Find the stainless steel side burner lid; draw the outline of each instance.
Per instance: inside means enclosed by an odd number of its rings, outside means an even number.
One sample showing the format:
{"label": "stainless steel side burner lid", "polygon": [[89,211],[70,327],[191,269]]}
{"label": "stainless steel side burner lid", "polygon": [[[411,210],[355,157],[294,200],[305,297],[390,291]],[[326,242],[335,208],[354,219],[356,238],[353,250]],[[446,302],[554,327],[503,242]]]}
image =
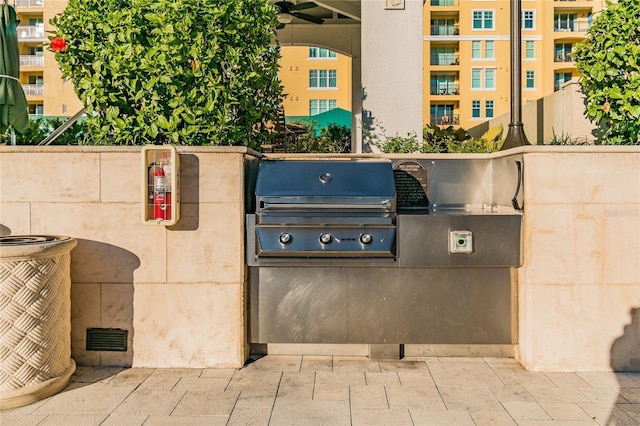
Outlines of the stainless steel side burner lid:
{"label": "stainless steel side burner lid", "polygon": [[250,228],[248,238],[255,239],[255,258],[275,257],[304,258],[328,258],[394,257],[395,247],[396,192],[391,161],[360,159],[343,160],[264,160],[260,163],[256,184],[256,211],[254,219],[254,233]]}

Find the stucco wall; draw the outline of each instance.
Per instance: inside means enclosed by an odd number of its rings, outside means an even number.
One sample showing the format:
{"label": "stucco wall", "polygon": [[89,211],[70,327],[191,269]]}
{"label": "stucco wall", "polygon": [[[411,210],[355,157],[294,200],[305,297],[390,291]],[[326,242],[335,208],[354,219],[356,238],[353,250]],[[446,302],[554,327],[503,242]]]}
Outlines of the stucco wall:
{"label": "stucco wall", "polygon": [[[525,133],[530,143],[539,145],[548,144],[555,138],[559,140],[569,138],[575,143],[577,141],[582,143],[586,141],[593,143],[595,138],[591,132],[597,127],[584,116],[584,96],[577,81],[570,81],[563,86],[562,90],[556,91],[549,95],[530,103],[523,105],[522,110],[522,119]],[[499,124],[505,129],[503,135],[506,135],[510,119],[510,112],[473,127],[468,131],[475,137],[479,137],[490,128]]]}
{"label": "stucco wall", "polygon": [[[19,148],[0,147],[1,179],[0,234],[60,234],[78,238],[78,245],[72,252],[72,356],[79,365],[117,365],[143,367],[240,367],[245,361],[244,318],[244,161],[250,157],[245,148],[181,148],[181,219],[175,227],[146,226],[141,223],[140,200],[140,148],[23,147]],[[123,328],[128,330],[128,350],[124,352],[86,351],[86,328]]]}

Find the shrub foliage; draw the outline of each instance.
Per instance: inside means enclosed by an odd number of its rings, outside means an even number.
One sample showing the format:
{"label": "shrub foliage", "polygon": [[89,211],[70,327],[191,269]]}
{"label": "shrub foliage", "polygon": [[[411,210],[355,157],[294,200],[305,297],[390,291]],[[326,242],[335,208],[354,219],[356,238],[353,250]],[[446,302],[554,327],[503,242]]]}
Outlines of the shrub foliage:
{"label": "shrub foliage", "polygon": [[640,144],[640,2],[636,0],[626,0],[616,2],[607,1],[607,8],[600,13],[588,31],[588,36],[585,41],[577,44],[574,56],[578,71],[582,74],[581,81],[582,90],[586,97],[586,116],[600,127],[598,142],[602,144]]}
{"label": "shrub foliage", "polygon": [[274,117],[281,100],[281,88],[277,77],[279,48],[271,45],[273,28],[277,23],[274,9],[264,0],[70,0],[66,9],[50,21],[55,28],[54,35],[66,39],[66,48],[55,55],[64,76],[73,82],[77,94],[87,109],[87,126],[94,142],[100,144],[119,144],[172,143],[188,145],[246,145],[255,148],[270,137],[262,123]]}

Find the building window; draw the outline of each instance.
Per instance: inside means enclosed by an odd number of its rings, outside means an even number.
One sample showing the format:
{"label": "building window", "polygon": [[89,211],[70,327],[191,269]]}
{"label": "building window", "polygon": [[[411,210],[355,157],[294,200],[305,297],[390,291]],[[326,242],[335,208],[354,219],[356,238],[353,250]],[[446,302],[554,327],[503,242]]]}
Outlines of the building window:
{"label": "building window", "polygon": [[337,88],[337,70],[309,70],[309,87],[314,88]]}
{"label": "building window", "polygon": [[486,100],[485,103],[485,116],[488,118],[493,118],[494,116],[494,101],[492,100]]}
{"label": "building window", "polygon": [[430,90],[432,95],[458,95],[458,86],[456,80],[456,75],[450,74],[432,74],[430,80]]}
{"label": "building window", "polygon": [[526,71],[526,88],[530,89],[534,89],[535,87],[535,72],[533,71]]}
{"label": "building window", "polygon": [[535,57],[535,42],[533,41],[526,41],[525,44],[525,58],[528,59],[534,59]]}
{"label": "building window", "polygon": [[459,119],[457,115],[454,115],[454,104],[431,104],[430,107],[430,124],[445,125],[459,124]]}
{"label": "building window", "polygon": [[430,53],[430,65],[444,65],[446,66],[451,65],[456,65],[458,62],[456,56],[454,47],[432,47]]}
{"label": "building window", "polygon": [[310,47],[309,50],[309,58],[336,58],[336,52],[332,51],[328,49],[315,47]]}
{"label": "building window", "polygon": [[577,14],[561,13],[554,15],[554,31],[558,32],[559,31],[575,31],[576,29]]}
{"label": "building window", "polygon": [[572,48],[572,43],[556,43],[555,45],[554,62],[571,62],[572,60],[571,56]]}
{"label": "building window", "polygon": [[494,42],[493,40],[488,40],[486,41],[485,42],[485,58],[490,59],[495,59]]}
{"label": "building window", "polygon": [[31,115],[43,115],[43,104],[29,104],[28,107],[28,113]]}
{"label": "building window", "polygon": [[32,56],[36,56],[40,57],[43,56],[43,48],[42,46],[30,47],[32,46],[28,47],[28,54]]}
{"label": "building window", "polygon": [[474,89],[480,89],[481,87],[481,69],[472,69],[471,80],[471,88]]}
{"label": "building window", "polygon": [[472,41],[472,58],[474,59],[481,58],[481,42],[479,41]]}
{"label": "building window", "polygon": [[523,10],[522,13],[522,29],[529,30],[534,30],[535,28],[535,10]]}
{"label": "building window", "polygon": [[481,103],[480,100],[472,100],[472,118],[478,118],[481,116],[480,113],[480,107]]}
{"label": "building window", "polygon": [[33,85],[43,85],[43,76],[33,76],[33,75],[28,77],[28,84]]}
{"label": "building window", "polygon": [[495,89],[495,69],[485,69],[485,88],[488,89]]}
{"label": "building window", "polygon": [[572,73],[570,72],[560,72],[554,74],[554,91],[558,91],[562,88],[563,84],[571,80],[572,78]]}
{"label": "building window", "polygon": [[473,29],[494,29],[493,10],[472,10],[472,21]]}
{"label": "building window", "polygon": [[457,35],[457,30],[454,19],[431,19],[430,24],[431,22],[431,35],[447,36],[448,35]]}
{"label": "building window", "polygon": [[325,112],[329,111],[329,110],[337,108],[337,100],[309,100],[309,115],[314,115]]}

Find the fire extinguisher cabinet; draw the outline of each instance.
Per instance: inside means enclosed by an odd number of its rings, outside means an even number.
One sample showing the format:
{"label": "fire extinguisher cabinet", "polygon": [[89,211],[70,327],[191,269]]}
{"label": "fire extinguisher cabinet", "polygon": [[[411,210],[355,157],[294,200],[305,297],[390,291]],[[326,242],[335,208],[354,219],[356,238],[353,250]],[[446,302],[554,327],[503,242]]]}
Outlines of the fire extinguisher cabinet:
{"label": "fire extinguisher cabinet", "polygon": [[67,236],[35,235],[0,236],[0,410],[26,405],[55,394],[67,386],[76,366],[71,356],[71,278],[70,273],[71,251],[77,244],[76,239]]}
{"label": "fire extinguisher cabinet", "polygon": [[141,156],[142,188],[142,222],[146,225],[155,225],[170,226],[176,224],[180,217],[179,158],[175,147],[170,145],[147,145],[142,148]]}

